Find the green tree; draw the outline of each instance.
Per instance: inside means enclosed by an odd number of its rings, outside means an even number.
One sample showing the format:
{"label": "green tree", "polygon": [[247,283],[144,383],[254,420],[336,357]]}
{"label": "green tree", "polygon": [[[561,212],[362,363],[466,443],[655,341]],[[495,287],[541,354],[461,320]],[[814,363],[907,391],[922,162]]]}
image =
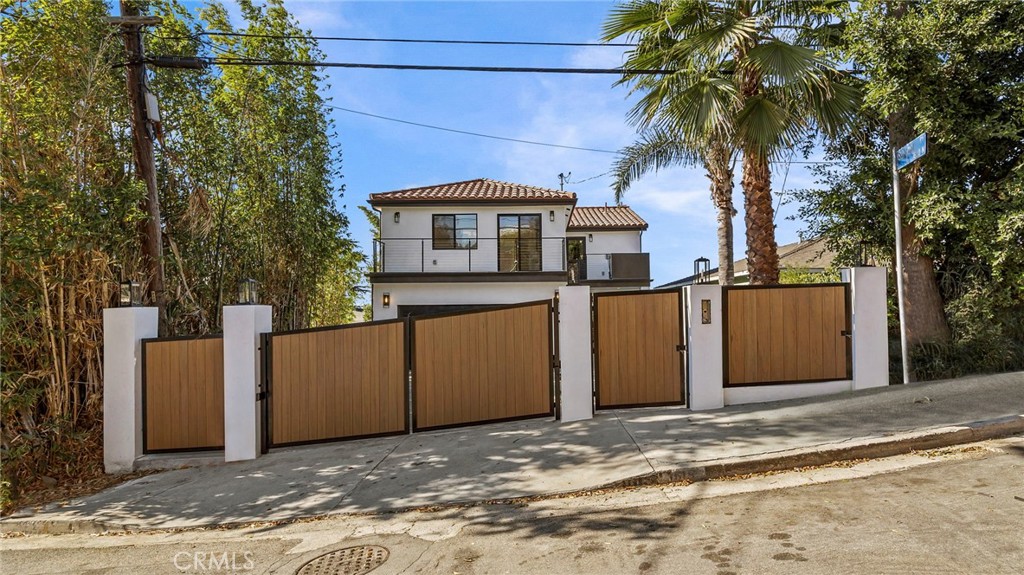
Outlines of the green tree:
{"label": "green tree", "polygon": [[741,152],[748,265],[752,283],[777,283],[778,265],[769,161],[798,142],[801,137],[817,129],[833,135],[850,121],[857,108],[858,91],[847,83],[824,53],[834,42],[835,32],[845,4],[831,0],[809,0],[805,2],[736,0],[634,0],[614,9],[605,26],[604,39],[609,40],[624,35],[638,39],[638,47],[630,52],[624,67],[632,69],[662,69],[671,71],[660,75],[626,74],[623,79],[645,93],[633,114],[651,121],[657,118],[688,142],[711,142],[720,137]]}
{"label": "green tree", "polygon": [[[2,252],[0,404],[3,476],[15,495],[48,474],[64,482],[101,473],[102,308],[112,305],[118,279],[144,277],[136,228],[143,215],[138,208],[146,190],[134,176],[124,68],[111,66],[125,59],[120,31],[106,22],[110,6],[102,0],[31,0],[3,4],[0,34],[0,237]],[[348,235],[348,222],[338,209],[341,158],[321,90],[325,82],[318,69],[291,67],[227,67],[209,70],[151,69],[148,83],[160,102],[162,123],[157,139],[158,190],[162,206],[168,328],[173,335],[219,332],[221,305],[233,303],[236,282],[245,276],[261,281],[261,301],[273,305],[276,329],[351,320],[363,258]],[[163,25],[145,36],[149,55],[206,55],[228,53],[243,57],[314,61],[322,56],[278,0],[259,7],[246,0],[239,2],[242,27],[234,28],[223,5],[209,2],[196,17],[174,0],[153,0],[150,12],[163,17]],[[202,30],[257,32],[271,37],[246,38],[197,36]]]}
{"label": "green tree", "polygon": [[[915,3],[864,1],[850,22],[847,53],[867,74],[865,109],[856,131],[827,145],[828,157],[842,163],[818,170],[823,189],[802,191],[800,198],[805,205],[801,213],[812,233],[825,235],[833,247],[846,254],[848,263],[862,238],[876,257],[888,262],[894,257],[893,210],[891,191],[890,144],[901,145],[906,134],[929,133],[929,153],[904,175],[904,240],[907,245],[908,333],[916,355],[930,350],[931,359],[915,366],[919,378],[946,376],[972,370],[991,370],[1024,367],[1024,196],[1024,4],[1011,0],[994,0],[982,3],[956,0]],[[947,320],[952,334],[952,345],[944,344]]]}

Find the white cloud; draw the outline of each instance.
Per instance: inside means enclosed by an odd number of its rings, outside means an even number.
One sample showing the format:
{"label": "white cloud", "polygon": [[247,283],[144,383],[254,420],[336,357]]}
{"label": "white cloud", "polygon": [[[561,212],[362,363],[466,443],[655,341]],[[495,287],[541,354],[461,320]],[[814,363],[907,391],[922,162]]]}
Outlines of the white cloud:
{"label": "white cloud", "polygon": [[350,29],[354,26],[342,15],[342,4],[338,2],[288,2],[285,6],[298,21],[301,28],[311,30],[317,35],[327,35],[331,32]]}

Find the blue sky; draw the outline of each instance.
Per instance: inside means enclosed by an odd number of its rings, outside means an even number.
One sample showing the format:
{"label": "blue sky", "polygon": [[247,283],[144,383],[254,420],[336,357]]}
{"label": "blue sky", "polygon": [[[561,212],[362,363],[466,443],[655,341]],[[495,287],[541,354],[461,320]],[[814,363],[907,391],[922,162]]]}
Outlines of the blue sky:
{"label": "blue sky", "polygon": [[[632,142],[636,131],[624,120],[632,102],[625,87],[613,87],[615,76],[357,70],[327,69],[330,86],[324,88],[333,105],[410,121],[519,139],[615,151]],[[350,234],[368,251],[371,238],[368,224],[356,207],[372,193],[483,177],[558,189],[558,174],[572,172],[571,181],[589,180],[565,188],[578,194],[578,205],[613,204],[610,177],[600,176],[609,170],[615,155],[497,141],[400,124],[335,110],[333,115],[343,155],[344,195],[338,202],[350,218]],[[596,42],[613,2],[569,2],[408,1],[400,2],[286,1],[286,7],[313,35],[394,38]],[[704,172],[697,169],[671,169],[642,179],[623,199],[651,224],[642,241],[651,255],[654,286],[692,274],[693,260],[703,255],[717,265],[716,222]],[[376,63],[558,67],[613,67],[622,63],[624,47],[502,47],[418,45],[340,42],[321,42],[329,61]],[[785,190],[810,187],[813,181],[805,165],[777,166],[773,170],[777,205],[785,178]],[[787,220],[797,207],[788,203],[776,215],[778,244],[796,241],[803,224]],[[743,257],[745,241],[742,211],[734,220],[736,259]],[[737,178],[736,209],[743,207]]]}

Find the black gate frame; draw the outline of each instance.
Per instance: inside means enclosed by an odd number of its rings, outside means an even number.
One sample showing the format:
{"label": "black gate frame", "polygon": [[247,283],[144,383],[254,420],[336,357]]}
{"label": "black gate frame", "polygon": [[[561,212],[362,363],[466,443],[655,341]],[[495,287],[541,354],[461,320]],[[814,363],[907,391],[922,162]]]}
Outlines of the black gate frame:
{"label": "black gate frame", "polygon": [[[552,299],[491,306],[482,309],[417,316],[409,316],[404,318],[279,332],[261,333],[259,337],[260,367],[260,382],[256,399],[259,405],[260,421],[260,452],[265,455],[272,448],[400,435],[418,432],[474,426],[500,422],[546,417],[560,417],[560,372],[558,328],[558,300],[557,295]],[[518,417],[441,426],[423,429],[415,426],[415,342],[413,326],[415,320],[478,313],[536,305],[543,302],[548,304],[548,331],[550,355],[548,368],[551,403],[549,411],[545,413]],[[322,331],[402,321],[404,325],[405,396],[405,430],[365,436],[320,439],[310,441],[275,445],[272,440],[273,419],[271,403],[273,399],[272,354],[272,341],[274,336],[315,331]]]}
{"label": "black gate frame", "polygon": [[[599,410],[624,409],[646,407],[681,406],[688,405],[688,400],[686,374],[688,362],[688,355],[686,343],[688,332],[686,324],[686,301],[684,297],[682,288],[664,288],[658,289],[620,291],[593,293],[591,302],[593,387],[594,409]],[[630,404],[602,405],[600,401],[599,361],[598,342],[599,333],[598,314],[598,299],[617,296],[655,294],[676,293],[678,298],[679,327],[680,341],[675,344],[676,351],[681,354],[680,367],[680,376],[681,400],[677,402],[661,402]]]}
{"label": "black gate frame", "polygon": [[845,337],[846,357],[846,380],[853,380],[852,328],[852,299],[851,284],[846,282],[829,282],[825,283],[805,284],[743,285],[722,286],[722,352],[723,388],[734,388],[828,382],[837,380],[833,378],[820,379],[784,380],[736,384],[729,382],[729,318],[728,291],[740,290],[779,289],[817,287],[843,287],[846,311],[845,316],[845,327],[840,334]]}

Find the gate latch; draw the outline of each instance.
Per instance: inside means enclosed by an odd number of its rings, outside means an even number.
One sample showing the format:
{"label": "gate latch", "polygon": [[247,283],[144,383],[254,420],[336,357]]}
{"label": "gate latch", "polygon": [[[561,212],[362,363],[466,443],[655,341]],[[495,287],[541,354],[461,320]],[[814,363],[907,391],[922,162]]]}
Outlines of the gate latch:
{"label": "gate latch", "polygon": [[686,351],[686,347],[685,344],[678,344],[676,347],[676,351],[681,352],[681,353]]}
{"label": "gate latch", "polygon": [[267,392],[265,391],[261,391],[257,393],[256,399],[257,403],[259,401],[265,400],[267,397]]}

